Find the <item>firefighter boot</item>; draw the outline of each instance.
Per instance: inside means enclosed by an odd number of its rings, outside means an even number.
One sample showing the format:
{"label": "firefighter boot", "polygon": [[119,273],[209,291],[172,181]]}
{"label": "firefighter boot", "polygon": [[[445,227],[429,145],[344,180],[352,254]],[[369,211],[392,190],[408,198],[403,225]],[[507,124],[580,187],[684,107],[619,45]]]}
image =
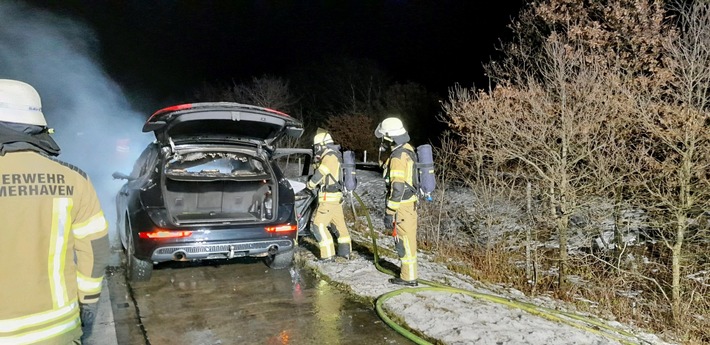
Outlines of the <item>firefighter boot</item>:
{"label": "firefighter boot", "polygon": [[338,246],[336,252],[337,257],[342,259],[346,261],[351,259],[351,247],[350,249],[351,244],[348,239],[348,243],[340,243],[341,241],[339,237],[338,242]]}
{"label": "firefighter boot", "polygon": [[394,277],[396,278],[391,278],[390,277],[389,282],[393,284],[407,286],[414,287],[418,286],[418,284],[417,280],[405,280],[399,277]]}

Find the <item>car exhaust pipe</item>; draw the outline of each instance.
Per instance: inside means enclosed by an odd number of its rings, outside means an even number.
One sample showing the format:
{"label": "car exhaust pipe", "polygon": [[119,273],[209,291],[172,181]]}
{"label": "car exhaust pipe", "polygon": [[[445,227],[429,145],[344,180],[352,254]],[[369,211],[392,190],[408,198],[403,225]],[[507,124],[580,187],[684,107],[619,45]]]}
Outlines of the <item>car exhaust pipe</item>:
{"label": "car exhaust pipe", "polygon": [[271,245],[268,249],[269,256],[270,255],[275,255],[278,251],[278,246],[276,245]]}
{"label": "car exhaust pipe", "polygon": [[185,252],[183,251],[178,251],[174,253],[173,254],[173,260],[178,261],[185,261],[187,256]]}

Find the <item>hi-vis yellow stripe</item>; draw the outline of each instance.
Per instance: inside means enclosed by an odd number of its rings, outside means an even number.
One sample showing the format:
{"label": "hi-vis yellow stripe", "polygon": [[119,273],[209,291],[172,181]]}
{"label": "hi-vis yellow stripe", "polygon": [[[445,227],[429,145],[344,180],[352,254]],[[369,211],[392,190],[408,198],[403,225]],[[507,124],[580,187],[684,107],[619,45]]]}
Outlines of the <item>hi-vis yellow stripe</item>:
{"label": "hi-vis yellow stripe", "polygon": [[324,164],[320,164],[318,168],[319,171],[325,176],[329,174],[330,172],[329,168]]}
{"label": "hi-vis yellow stripe", "polygon": [[[65,317],[73,312],[78,314],[78,304],[75,298],[72,303],[61,308],[49,311],[21,317],[7,320],[0,320],[0,333],[16,332],[25,328],[34,327],[54,321]],[[0,339],[4,339],[1,336]]]}
{"label": "hi-vis yellow stripe", "polygon": [[73,227],[73,233],[76,238],[82,238],[92,234],[99,233],[107,229],[107,223],[104,216],[103,212],[100,212],[95,215],[85,222],[78,224]]}
{"label": "hi-vis yellow stripe", "polygon": [[417,263],[415,262],[417,261],[416,254],[411,252],[411,247],[409,241],[406,237],[402,237],[399,239],[403,241],[403,246],[405,250],[405,254],[404,256],[400,258],[402,265],[407,265],[412,266]]}
{"label": "hi-vis yellow stripe", "polygon": [[31,344],[54,337],[72,330],[80,326],[80,319],[77,314],[76,317],[55,325],[38,330],[34,330],[23,334],[5,337],[0,335],[0,345],[14,345]]}
{"label": "hi-vis yellow stripe", "polygon": [[100,292],[102,287],[102,283],[103,277],[96,278],[88,277],[84,275],[77,271],[77,277],[78,289],[88,294],[95,294]]}
{"label": "hi-vis yellow stripe", "polygon": [[405,176],[405,172],[402,170],[391,170],[390,173],[390,177],[393,178],[397,177],[404,178]]}
{"label": "hi-vis yellow stripe", "polygon": [[322,192],[322,197],[319,199],[324,202],[339,202],[341,201],[343,196],[341,192]]}
{"label": "hi-vis yellow stripe", "polygon": [[64,276],[68,239],[70,233],[71,217],[71,212],[73,205],[73,200],[69,198],[55,198],[53,201],[53,214],[49,253],[48,258],[48,269],[49,279],[53,303],[55,309],[65,306],[69,301],[66,289],[66,283]]}
{"label": "hi-vis yellow stripe", "polygon": [[334,255],[333,250],[334,245],[332,239],[326,232],[327,231],[324,224],[318,224],[318,230],[321,240],[318,244],[322,254],[324,252],[326,253],[321,255],[322,258],[328,258]]}

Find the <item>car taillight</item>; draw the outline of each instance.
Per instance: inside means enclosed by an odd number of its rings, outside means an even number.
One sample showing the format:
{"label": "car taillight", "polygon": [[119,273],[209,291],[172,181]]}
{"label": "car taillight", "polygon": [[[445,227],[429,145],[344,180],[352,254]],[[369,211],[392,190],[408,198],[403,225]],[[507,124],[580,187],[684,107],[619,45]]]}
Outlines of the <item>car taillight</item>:
{"label": "car taillight", "polygon": [[265,227],[266,232],[285,232],[296,231],[297,229],[297,225],[285,224],[284,225],[270,226]]}
{"label": "car taillight", "polygon": [[191,104],[179,104],[181,105],[176,105],[167,107],[159,110],[152,114],[151,118],[161,114],[175,111],[187,109],[190,109],[194,106]]}
{"label": "car taillight", "polygon": [[274,109],[268,108],[264,108],[264,110],[278,114],[284,116],[291,117],[290,115],[280,111]]}
{"label": "car taillight", "polygon": [[149,232],[139,232],[139,237],[145,239],[151,239],[174,238],[180,238],[189,237],[192,235],[192,231],[187,231],[179,230],[175,231],[161,230],[157,230]]}

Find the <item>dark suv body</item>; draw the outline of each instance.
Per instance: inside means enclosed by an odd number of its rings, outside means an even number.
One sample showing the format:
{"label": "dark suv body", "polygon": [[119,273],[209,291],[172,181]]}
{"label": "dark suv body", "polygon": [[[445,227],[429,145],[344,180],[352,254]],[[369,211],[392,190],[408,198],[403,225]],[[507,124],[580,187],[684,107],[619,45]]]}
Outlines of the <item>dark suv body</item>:
{"label": "dark suv body", "polygon": [[221,102],[186,104],[163,109],[153,114],[143,127],[144,132],[155,132],[156,140],[148,145],[137,160],[130,175],[114,173],[114,178],[126,179],[116,198],[118,232],[126,254],[128,279],[137,281],[150,279],[154,264],[167,261],[181,261],[227,259],[244,256],[263,257],[269,267],[277,269],[291,267],[299,231],[307,227],[314,207],[314,199],[303,183],[310,170],[310,149],[275,149],[272,144],[283,136],[299,137],[303,130],[301,123],[286,114],[270,109],[235,103]]}

